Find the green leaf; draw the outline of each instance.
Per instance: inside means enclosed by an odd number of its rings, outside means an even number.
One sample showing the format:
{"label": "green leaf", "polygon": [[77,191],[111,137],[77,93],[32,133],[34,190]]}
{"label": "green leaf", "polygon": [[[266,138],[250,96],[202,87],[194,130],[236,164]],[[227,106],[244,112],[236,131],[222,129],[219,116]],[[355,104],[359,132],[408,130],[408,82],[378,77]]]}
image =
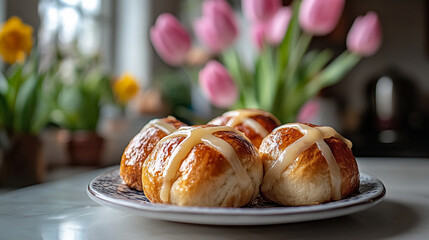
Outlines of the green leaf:
{"label": "green leaf", "polygon": [[10,122],[9,117],[9,111],[5,96],[0,91],[0,127],[6,127],[8,126]]}
{"label": "green leaf", "polygon": [[243,90],[244,90],[245,86],[245,82],[240,73],[240,68],[238,63],[234,52],[230,51],[226,51],[222,56],[223,63],[233,78],[240,92],[239,101],[242,105],[245,105],[245,98]]}
{"label": "green leaf", "polygon": [[311,50],[305,54],[302,59],[297,69],[296,74],[300,79],[306,79],[306,75],[307,69],[312,62],[320,52],[319,50]]}
{"label": "green leaf", "polygon": [[320,72],[323,67],[332,59],[333,54],[331,50],[329,49],[325,49],[318,54],[309,65],[306,71],[307,77],[311,77]]}
{"label": "green leaf", "polygon": [[71,130],[94,130],[98,122],[99,116],[99,101],[98,97],[84,89],[82,86],[75,85],[67,88],[63,88],[58,97],[58,105],[54,115],[54,121],[61,126]]}
{"label": "green leaf", "polygon": [[298,20],[299,11],[301,0],[293,1],[292,12],[292,17],[289,23],[288,28],[282,42],[278,48],[277,61],[277,65],[275,66],[276,72],[276,81],[275,86],[276,90],[272,97],[272,113],[275,115],[280,115],[283,108],[281,104],[283,99],[288,99],[284,92],[285,78],[288,68],[292,50],[296,45],[300,31]]}
{"label": "green leaf", "polygon": [[259,103],[261,108],[267,111],[271,111],[272,105],[272,101],[275,90],[276,81],[275,77],[275,73],[273,67],[272,51],[267,45],[259,56],[256,64],[255,73],[255,82],[257,83],[258,97]]}
{"label": "green leaf", "polygon": [[82,91],[83,98],[85,99],[85,105],[81,109],[79,119],[79,126],[78,124],[79,129],[95,130],[99,119],[100,106],[99,97],[95,95],[91,92],[86,91]]}
{"label": "green leaf", "polygon": [[8,70],[6,74],[6,76],[9,86],[15,88],[19,85],[22,79],[21,76],[22,71],[24,66],[21,64],[14,64],[16,65],[12,65]]}
{"label": "green leaf", "polygon": [[77,129],[79,119],[79,110],[83,107],[85,103],[80,93],[79,86],[75,85],[63,88],[58,97],[58,108],[61,114],[61,118],[57,118],[61,122],[56,122],[62,127],[73,130]]}
{"label": "green leaf", "polygon": [[318,92],[325,87],[332,85],[336,83],[341,79],[360,61],[361,57],[352,53],[345,51],[332,62],[321,72],[310,81],[305,87],[305,95],[309,97],[314,96]]}
{"label": "green leaf", "polygon": [[251,75],[244,66],[238,55],[235,51],[229,51],[223,54],[223,62],[226,67],[233,78],[240,92],[240,98],[239,100],[243,106],[250,108],[257,108],[258,104],[256,99],[256,95],[254,93],[254,83]]}
{"label": "green leaf", "polygon": [[320,51],[315,49],[309,51],[304,55],[302,60],[300,66],[301,67],[305,66],[306,67],[311,64],[314,59],[320,54]]}
{"label": "green leaf", "polygon": [[[293,46],[295,46],[298,38],[299,30],[298,16],[301,0],[297,0],[299,1],[294,1],[293,6],[292,12],[293,14],[288,27],[287,31],[283,40],[279,47],[278,63],[279,63],[278,71],[281,73],[285,70],[290,58],[290,54]],[[279,74],[279,78],[281,75],[283,74]]]}
{"label": "green leaf", "polygon": [[304,81],[303,82],[304,85],[306,83],[322,70],[331,59],[333,55],[332,51],[330,49],[326,49],[320,52],[312,51],[307,54],[306,55],[301,63],[305,66],[302,66],[302,72],[301,77]]}
{"label": "green leaf", "polygon": [[70,116],[68,116],[66,112],[63,110],[59,108],[54,108],[50,115],[50,117],[51,121],[61,127],[66,128],[71,130],[72,129],[71,126],[72,125],[71,121],[72,121]]}
{"label": "green leaf", "polygon": [[296,45],[292,50],[291,48],[291,53],[290,57],[289,64],[286,70],[286,78],[285,80],[286,84],[283,84],[284,88],[289,88],[291,84],[292,84],[296,83],[293,81],[298,81],[298,83],[302,82],[303,80],[304,79],[300,79],[296,76],[296,72],[299,66],[302,62],[302,59],[307,49],[310,42],[311,42],[312,36],[306,33],[302,33]]}
{"label": "green leaf", "polygon": [[302,64],[302,60],[305,53],[312,38],[312,36],[306,33],[302,33],[297,43],[291,51],[289,63],[286,70],[286,75],[284,80],[283,89],[283,98],[280,105],[276,105],[279,109],[275,112],[284,118],[288,119],[295,116],[301,105],[301,101],[296,101],[302,97],[298,93],[298,87],[306,81],[305,79],[301,78],[298,71],[297,71],[300,64]]}
{"label": "green leaf", "polygon": [[9,109],[14,109],[15,102],[16,100],[17,94],[24,79],[22,76],[23,65],[17,64],[19,65],[13,65],[9,70],[6,77],[8,81],[8,90],[6,95],[6,99],[9,107]]}
{"label": "green leaf", "polygon": [[255,64],[253,77],[254,79],[254,91],[255,97],[258,102],[260,102],[260,88],[263,83],[260,76],[262,75],[261,70],[262,72],[262,57],[263,56],[259,55],[256,60]]}
{"label": "green leaf", "polygon": [[0,127],[5,127],[10,126],[9,123],[10,123],[9,116],[9,110],[7,102],[6,95],[8,88],[7,80],[6,79],[2,73],[0,71]]}
{"label": "green leaf", "polygon": [[39,93],[40,93],[43,80],[43,76],[38,76],[35,74],[33,74],[23,83],[19,90],[17,94],[15,107],[14,112],[14,127],[17,132],[26,132],[24,133],[30,132],[33,116],[38,99]]}
{"label": "green leaf", "polygon": [[9,87],[8,84],[7,80],[3,74],[4,73],[0,72],[0,94],[6,94],[6,91],[7,93]]}
{"label": "green leaf", "polygon": [[329,65],[327,67],[321,74],[320,78],[322,79],[325,86],[331,85],[336,83],[347,73],[360,61],[361,57],[359,56],[346,51],[346,52],[342,54],[335,60]]}
{"label": "green leaf", "polygon": [[49,97],[39,93],[39,97],[34,115],[33,117],[31,126],[30,131],[35,134],[38,133],[46,126],[50,119],[50,114],[53,108],[53,103],[52,101]]}
{"label": "green leaf", "polygon": [[103,75],[101,71],[97,69],[91,69],[87,74],[85,79],[83,83],[83,86],[89,91],[93,91],[94,94],[100,94],[99,87],[101,87],[103,80],[104,80]]}

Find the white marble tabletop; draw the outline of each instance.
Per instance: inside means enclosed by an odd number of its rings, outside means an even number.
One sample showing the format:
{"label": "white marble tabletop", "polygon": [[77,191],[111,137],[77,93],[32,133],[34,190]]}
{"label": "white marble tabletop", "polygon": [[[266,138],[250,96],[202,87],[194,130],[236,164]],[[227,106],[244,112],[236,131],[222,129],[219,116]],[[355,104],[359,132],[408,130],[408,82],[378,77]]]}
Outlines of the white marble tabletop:
{"label": "white marble tabletop", "polygon": [[86,193],[86,188],[89,181],[108,169],[93,171],[74,177],[58,181],[37,185],[0,195],[0,239],[138,239],[282,239],[305,238],[330,239],[429,239],[429,159],[359,158],[358,163],[361,171],[365,172],[377,177],[383,181],[387,189],[387,196],[383,202],[370,209],[350,215],[331,219],[300,223],[268,226],[236,227],[209,226],[177,223],[148,219],[135,214],[112,209],[98,204],[89,199]]}

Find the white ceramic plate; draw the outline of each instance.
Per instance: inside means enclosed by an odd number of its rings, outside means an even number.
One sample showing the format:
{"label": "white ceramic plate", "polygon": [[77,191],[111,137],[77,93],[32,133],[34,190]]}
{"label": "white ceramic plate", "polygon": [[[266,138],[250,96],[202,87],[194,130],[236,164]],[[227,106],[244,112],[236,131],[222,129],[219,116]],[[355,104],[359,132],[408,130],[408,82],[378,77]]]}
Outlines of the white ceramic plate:
{"label": "white ceramic plate", "polygon": [[183,207],[171,205],[150,203],[143,193],[129,188],[125,185],[119,175],[119,169],[117,168],[102,174],[91,181],[88,186],[87,191],[90,198],[100,204],[135,213],[143,216],[149,218],[188,223],[216,225],[263,225],[299,222],[330,218],[358,212],[373,206],[382,201],[385,195],[385,188],[381,181],[376,178],[364,173],[360,173],[360,187],[358,193],[345,199],[333,202],[318,205],[295,207],[286,207],[267,203],[261,199],[257,199],[251,204],[245,207],[239,208],[217,208],[195,207]]}

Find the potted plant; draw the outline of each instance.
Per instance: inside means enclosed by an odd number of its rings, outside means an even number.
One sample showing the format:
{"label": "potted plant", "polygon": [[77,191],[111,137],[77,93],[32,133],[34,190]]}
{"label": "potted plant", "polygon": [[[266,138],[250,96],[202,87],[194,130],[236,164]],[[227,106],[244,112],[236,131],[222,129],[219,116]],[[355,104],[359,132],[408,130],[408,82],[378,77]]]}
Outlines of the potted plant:
{"label": "potted plant", "polygon": [[57,86],[53,90],[55,98],[55,108],[52,115],[53,122],[57,124],[63,129],[60,133],[60,139],[65,145],[72,165],[85,165],[94,166],[100,164],[101,157],[104,140],[97,131],[97,127],[99,122],[101,109],[104,104],[112,101],[113,97],[110,82],[110,76],[101,69],[99,57],[88,57],[81,54],[77,51],[73,51],[75,55],[66,57],[59,55],[58,65],[57,69],[50,77],[50,81]]}
{"label": "potted plant", "polygon": [[48,122],[51,108],[51,102],[48,96],[42,93],[46,74],[40,71],[37,51],[33,49],[30,56],[29,55],[33,45],[32,28],[24,23],[17,17],[11,17],[2,27],[0,31],[0,54],[4,61],[9,64],[5,73],[0,73],[0,147],[2,151],[2,158],[0,170],[0,180],[1,184],[11,187],[20,187],[42,182],[44,174],[45,165],[42,152],[42,142],[38,134]]}

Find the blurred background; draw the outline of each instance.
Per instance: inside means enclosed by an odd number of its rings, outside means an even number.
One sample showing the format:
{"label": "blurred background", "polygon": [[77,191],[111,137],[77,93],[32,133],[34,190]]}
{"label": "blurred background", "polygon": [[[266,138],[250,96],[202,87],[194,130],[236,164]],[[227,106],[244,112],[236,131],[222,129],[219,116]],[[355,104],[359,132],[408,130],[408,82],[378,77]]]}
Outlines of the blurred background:
{"label": "blurred background", "polygon": [[[53,113],[54,117],[40,132],[44,170],[38,181],[48,181],[64,177],[94,168],[119,164],[122,153],[131,138],[151,119],[171,114],[189,123],[201,123],[222,112],[204,103],[197,107],[191,105],[192,89],[188,86],[186,77],[165,64],[158,56],[151,45],[148,32],[158,15],[163,12],[173,13],[190,29],[192,20],[200,15],[201,0],[174,1],[162,0],[150,1],[128,0],[0,0],[0,21],[4,22],[12,16],[18,16],[25,23],[32,26],[40,58],[40,67],[50,68],[57,63],[56,71],[51,78],[70,78],[107,79],[111,86],[126,73],[138,84],[137,93],[125,101],[104,101],[99,110],[86,109],[82,114],[98,112],[93,123],[73,122],[63,117],[64,112],[58,111]],[[313,101],[317,103],[317,111],[313,111],[308,120],[314,123],[332,126],[354,142],[353,151],[357,157],[367,156],[384,157],[429,157],[429,104],[429,0],[348,0],[339,24],[329,36],[315,38],[309,48],[330,47],[337,55],[346,48],[345,41],[348,30],[357,16],[369,11],[378,12],[383,32],[383,42],[381,48],[374,56],[364,59],[336,85],[323,89]],[[251,60],[255,50],[244,30],[236,44]],[[78,101],[72,93],[63,93],[69,84],[57,91],[65,106],[60,111]],[[100,153],[84,152],[83,160],[76,156],[80,144],[93,149],[100,145]],[[196,52],[191,60],[200,61],[206,57],[203,52]],[[98,162],[85,164],[85,160],[94,156],[100,155]],[[86,136],[79,130],[89,130],[95,132],[97,136]],[[229,1],[236,9],[240,9],[240,0]],[[52,82],[42,91],[47,91],[56,84]],[[102,89],[97,81],[96,89]],[[283,1],[284,6],[292,1]],[[245,27],[245,21],[238,20]],[[31,165],[25,165],[20,168],[26,168]],[[88,138],[90,143],[83,142]],[[2,71],[7,67],[3,64]]]}

